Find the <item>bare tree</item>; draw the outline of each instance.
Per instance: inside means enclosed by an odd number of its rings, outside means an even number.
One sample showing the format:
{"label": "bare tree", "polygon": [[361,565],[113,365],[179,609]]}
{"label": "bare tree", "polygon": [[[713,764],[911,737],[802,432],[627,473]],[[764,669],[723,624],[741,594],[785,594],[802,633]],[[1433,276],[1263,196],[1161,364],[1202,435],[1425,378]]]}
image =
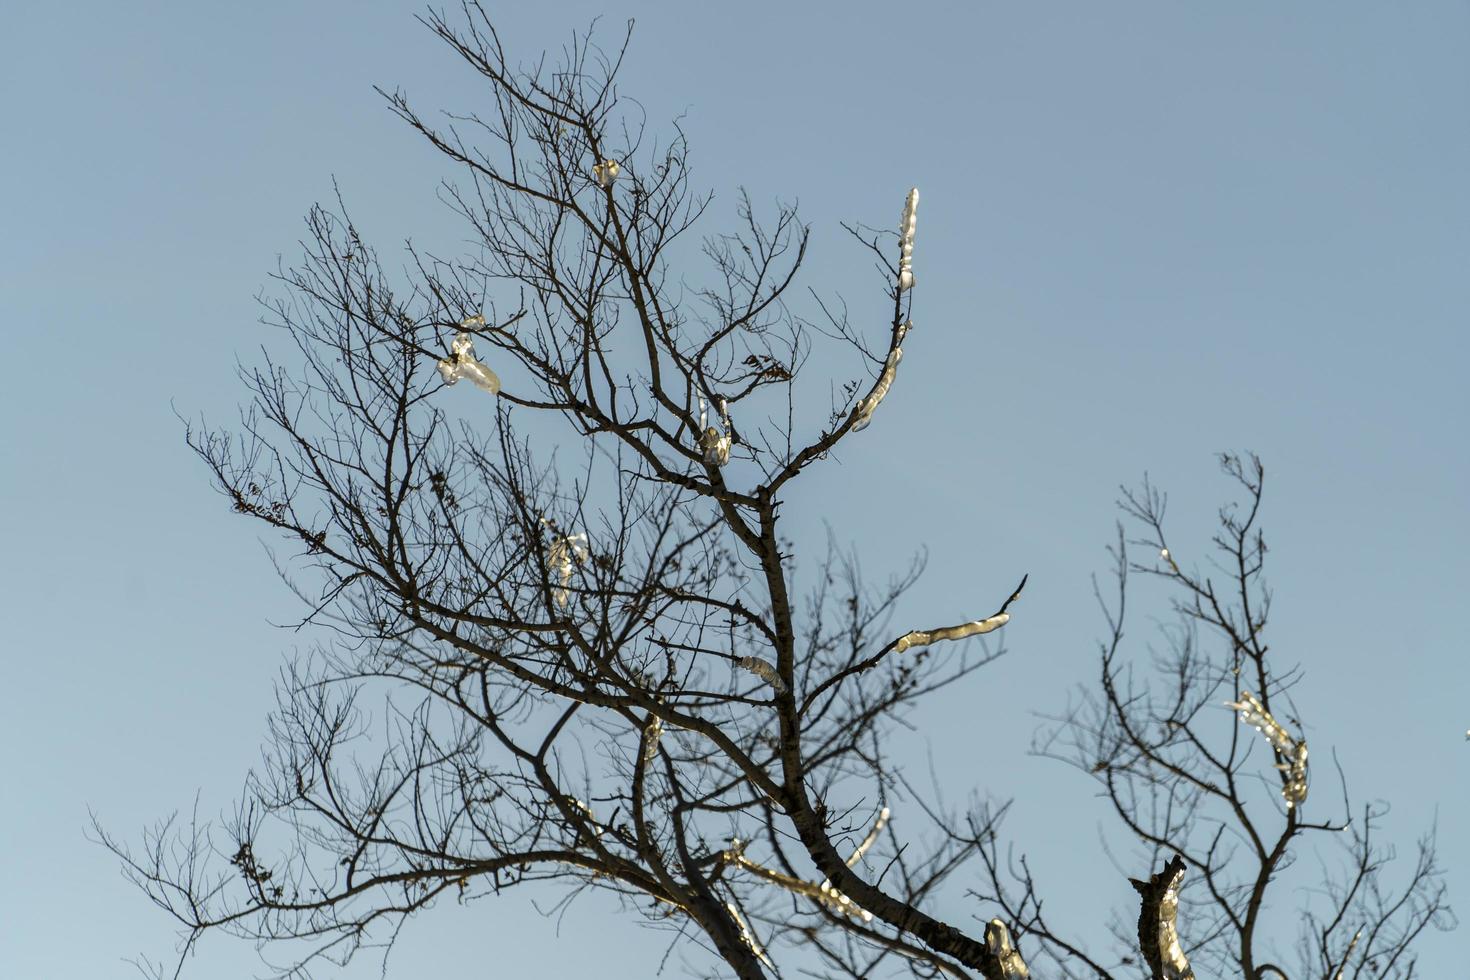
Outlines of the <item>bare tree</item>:
{"label": "bare tree", "polygon": [[[297,351],[244,374],[252,399],[234,432],[193,425],[188,438],[236,512],[274,528],[292,550],[279,567],[331,639],[292,664],[281,678],[264,767],[248,777],[237,811],[221,824],[167,820],[131,849],[103,834],[147,894],[185,924],[186,946],[207,930],[299,943],[286,976],[392,941],[405,919],[446,897],[468,902],[532,882],[612,891],[646,924],[707,948],[716,967],[745,979],[776,975],[793,954],[833,976],[1026,977],[1022,942],[1085,974],[1112,975],[1049,929],[1033,890],[989,896],[981,935],[935,918],[934,897],[964,867],[997,873],[994,811],[941,812],[890,765],[887,734],[913,705],[999,655],[960,646],[931,659],[931,644],[985,635],[1005,626],[1026,580],[967,624],[898,633],[888,623],[922,563],[878,587],[863,580],[856,556],[834,543],[798,580],[792,542],[782,530],[782,494],[871,421],[895,380],[909,328],[918,191],[910,191],[896,235],[850,226],[889,284],[885,341],[873,347],[836,303],[815,299],[816,324],[788,309],[809,233],[787,206],[763,220],[742,195],[737,232],[687,242],[711,200],[691,190],[684,135],[656,143],[614,83],[628,40],[609,55],[580,35],[555,70],[513,68],[485,11],[471,2],[460,27],[432,14],[424,22],[484,79],[490,109],[432,124],[400,93],[384,93],[395,113],[464,171],[444,195],[475,232],[480,254],[450,261],[410,248],[407,274],[390,277],[341,204],[311,212],[303,260],[277,274],[285,294],[268,308]],[[1298,835],[1319,827],[1288,809],[1282,836],[1268,840],[1244,816],[1248,745],[1231,733],[1227,755],[1212,750],[1204,706],[1219,692],[1245,696],[1185,644],[1169,727],[1131,728],[1142,701],[1119,686],[1120,609],[1094,715],[1076,714],[1077,748],[1118,793],[1119,808],[1162,854],[1177,848],[1195,880],[1183,893],[1191,948],[1212,952],[1238,932],[1248,975],[1262,893]],[[1343,886],[1341,915],[1320,921],[1323,972],[1342,961],[1345,935],[1381,915],[1354,954],[1407,976],[1409,941],[1443,908],[1428,851],[1402,902],[1378,891],[1368,812],[1359,823],[1360,875]],[[1213,585],[1170,566],[1168,574],[1200,600],[1193,617],[1239,638],[1231,662],[1250,670],[1264,711],[1282,695],[1256,638],[1265,610],[1215,607]],[[1218,798],[1233,806],[1263,861],[1242,892],[1221,842],[1200,807]],[[870,378],[838,383],[819,409],[797,380],[847,351]],[[703,256],[711,285],[694,289],[668,271]],[[1135,516],[1161,529],[1162,505],[1150,494],[1130,500]],[[1255,582],[1259,555],[1241,543],[1241,588]],[[386,692],[386,713],[373,720],[359,707],[366,692]],[[1171,911],[1174,873],[1142,904]]]}
{"label": "bare tree", "polygon": [[[1334,789],[1321,785],[1310,805],[1306,733],[1289,693],[1303,675],[1297,667],[1277,668],[1266,637],[1272,595],[1262,576],[1268,548],[1259,524],[1265,469],[1258,458],[1224,454],[1220,464],[1244,498],[1221,509],[1212,554],[1198,568],[1171,548],[1165,533],[1166,496],[1146,480],[1138,490],[1124,489],[1119,506],[1138,535],[1129,539],[1122,523],[1112,549],[1117,594],[1109,603],[1098,593],[1110,629],[1101,649],[1099,680],[1040,742],[1039,751],[1067,761],[1093,777],[1131,838],[1141,843],[1131,866],[1156,867],[1170,854],[1174,860],[1148,883],[1133,881],[1143,898],[1136,938],[1124,920],[1115,921],[1116,960],[1126,964],[1138,949],[1153,976],[1186,976],[1162,962],[1174,937],[1149,932],[1163,915],[1164,933],[1173,932],[1176,908],[1185,923],[1174,954],[1220,977],[1412,977],[1416,972],[1413,943],[1428,926],[1447,927],[1453,920],[1430,834],[1419,841],[1414,864],[1396,885],[1384,873],[1393,855],[1374,835],[1387,804],[1352,805],[1339,767],[1336,803],[1318,802]],[[1105,971],[1056,932],[1042,915],[1036,882],[1023,861],[1001,862],[993,842],[984,855],[991,897],[1057,961],[1057,975],[1091,977]],[[1124,613],[1132,574],[1157,577],[1172,587],[1174,622],[1162,628],[1167,653],[1155,656],[1151,672],[1138,671],[1124,654]],[[1317,840],[1324,870],[1307,891],[1282,888],[1296,859]],[[1289,972],[1270,959],[1270,951],[1296,931],[1297,960]],[[1239,713],[1238,725],[1221,708]]]}

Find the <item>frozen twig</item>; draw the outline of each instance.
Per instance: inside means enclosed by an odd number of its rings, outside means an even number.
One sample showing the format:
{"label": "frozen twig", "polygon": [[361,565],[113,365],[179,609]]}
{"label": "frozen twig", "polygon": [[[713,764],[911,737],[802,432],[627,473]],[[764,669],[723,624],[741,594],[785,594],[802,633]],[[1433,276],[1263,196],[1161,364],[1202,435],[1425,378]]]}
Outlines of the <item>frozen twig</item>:
{"label": "frozen twig", "polygon": [[[559,584],[554,594],[554,599],[558,607],[565,607],[571,597],[568,586],[573,573],[574,562],[579,565],[585,563],[589,557],[586,534],[579,533],[571,535],[559,535],[553,539],[547,554],[548,564],[558,574]],[[552,524],[547,518],[542,518],[542,524],[552,528]]]}
{"label": "frozen twig", "polygon": [[717,403],[718,415],[724,431],[708,424],[708,411],[704,400],[701,396],[698,401],[700,412],[700,435],[698,443],[706,463],[719,467],[728,463],[732,441],[732,429],[726,401],[720,398]]}
{"label": "frozen twig", "polygon": [[734,920],[740,928],[740,937],[742,941],[763,964],[770,969],[775,969],[774,965],[756,939],[747,922],[734,902],[726,902],[726,907]]}
{"label": "frozen twig", "polygon": [[1019,952],[1013,947],[1006,924],[1001,919],[993,919],[985,926],[985,940],[987,948],[999,963],[1001,975],[1006,980],[1029,980],[1029,971]]}
{"label": "frozen twig", "polygon": [[1354,935],[1348,946],[1344,954],[1342,963],[1337,971],[1333,980],[1344,980],[1344,976],[1347,964],[1352,954],[1362,935],[1363,930],[1359,929]]}
{"label": "frozen twig", "polygon": [[1140,949],[1151,971],[1151,976],[1160,980],[1194,980],[1194,974],[1180,944],[1177,929],[1178,891],[1185,869],[1183,858],[1177,855],[1146,882],[1129,879],[1141,897],[1138,931]]}
{"label": "frozen twig", "polygon": [[[737,838],[721,856],[724,861],[747,870],[795,894],[810,898],[839,913],[866,923],[872,921],[873,916],[826,880],[815,884],[770,869],[745,856],[745,843]],[[854,866],[872,846],[889,819],[890,811],[885,805],[879,812],[868,834],[846,861],[848,867]]]}
{"label": "frozen twig", "polygon": [[[851,431],[858,431],[870,425],[873,413],[886,396],[895,378],[898,366],[902,359],[901,345],[912,324],[906,321],[898,325],[892,345],[879,376],[870,392],[853,409]],[[916,224],[916,211],[919,195],[917,188],[912,188],[908,195],[900,224],[901,252],[899,267],[898,289],[900,293],[913,287],[912,259]]]}
{"label": "frozen twig", "polygon": [[889,819],[891,812],[888,807],[884,806],[880,810],[868,834],[847,860],[846,864],[850,868],[856,865],[875,842]]}
{"label": "frozen twig", "polygon": [[663,721],[659,716],[650,714],[645,727],[646,736],[643,751],[643,760],[646,765],[656,758],[663,729]]}
{"label": "frozen twig", "polygon": [[452,385],[462,378],[467,378],[480,389],[492,395],[497,395],[501,387],[500,379],[494,372],[476,358],[473,352],[473,336],[469,331],[474,328],[484,326],[485,322],[483,315],[476,315],[461,322],[461,330],[452,342],[450,356],[437,362],[437,366],[445,384]]}
{"label": "frozen twig", "polygon": [[879,377],[870,391],[854,408],[851,431],[859,431],[870,424],[873,413],[885,398],[896,376],[896,372],[902,357],[901,344],[912,324],[905,322],[899,326],[894,343],[886,359]]}
{"label": "frozen twig", "polygon": [[750,871],[758,876],[791,892],[814,900],[835,911],[866,923],[873,920],[872,914],[858,906],[855,902],[825,881],[819,885],[770,869],[745,856],[744,851],[746,843],[737,838],[722,855],[723,861]]}
{"label": "frozen twig", "polygon": [[598,821],[589,805],[581,799],[569,796],[564,797],[572,809],[578,811],[592,827],[595,838],[602,838],[604,829]]}
{"label": "frozen twig", "polygon": [[747,656],[736,661],[736,666],[753,674],[763,679],[778,693],[785,693],[787,689],[773,665],[763,659],[752,656]]}
{"label": "frozen twig", "polygon": [[900,225],[901,247],[898,288],[901,292],[912,288],[914,283],[912,268],[912,262],[916,225],[916,211],[919,195],[918,188],[912,188],[907,197]]}
{"label": "frozen twig", "polygon": [[592,169],[595,180],[601,188],[606,189],[612,185],[620,173],[620,166],[616,161],[608,159],[594,165]]}
{"label": "frozen twig", "polygon": [[1007,609],[1020,595],[1030,575],[1024,576],[1022,581],[996,614],[984,619],[965,623],[954,626],[937,628],[925,631],[912,631],[899,638],[893,646],[894,652],[901,653],[911,648],[923,646],[942,640],[958,640],[993,631],[1007,624],[1011,618]]}
{"label": "frozen twig", "polygon": [[1287,781],[1281,792],[1289,809],[1303,802],[1307,795],[1307,763],[1308,751],[1305,739],[1295,739],[1282,727],[1251,692],[1243,690],[1240,702],[1227,702],[1226,706],[1238,711],[1241,721],[1254,727],[1265,736],[1276,751],[1287,761],[1275,766],[1287,774]]}

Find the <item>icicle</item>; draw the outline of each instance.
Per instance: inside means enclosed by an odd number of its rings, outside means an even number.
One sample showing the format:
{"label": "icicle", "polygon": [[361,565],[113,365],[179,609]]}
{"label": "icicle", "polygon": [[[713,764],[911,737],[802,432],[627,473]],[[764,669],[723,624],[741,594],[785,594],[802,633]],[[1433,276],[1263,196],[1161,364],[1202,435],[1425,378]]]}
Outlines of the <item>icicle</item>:
{"label": "icicle", "polygon": [[870,393],[860,401],[853,411],[852,431],[860,431],[870,424],[873,413],[885,398],[895,378],[897,368],[902,358],[901,344],[912,324],[905,322],[899,328],[895,344],[886,359],[882,372]]}
{"label": "icicle", "polygon": [[924,631],[912,631],[900,637],[894,644],[894,652],[901,653],[909,649],[945,640],[957,640],[987,633],[1003,627],[1011,618],[1006,609],[1020,596],[1029,578],[1026,574],[1015,590],[1002,605],[999,611],[990,617],[953,626]]}
{"label": "icicle", "polygon": [[760,658],[749,656],[740,659],[736,662],[736,666],[758,676],[768,683],[777,693],[784,693],[787,689],[774,666]]}
{"label": "icicle", "polygon": [[700,426],[701,432],[698,444],[703,452],[705,462],[721,468],[728,462],[732,443],[732,429],[725,399],[720,399],[717,404],[720,418],[724,431],[708,424],[708,411],[703,397],[699,397],[698,402],[700,410]]}
{"label": "icicle", "polygon": [[1265,736],[1276,751],[1288,761],[1276,764],[1277,768],[1288,774],[1287,781],[1281,792],[1289,809],[1301,804],[1307,796],[1307,759],[1308,753],[1306,741],[1294,739],[1274,718],[1250,691],[1242,691],[1241,702],[1227,702],[1226,706],[1238,711],[1241,721],[1254,727]]}
{"label": "icicle", "polygon": [[912,188],[907,197],[900,225],[901,245],[901,255],[899,267],[899,288],[900,292],[913,288],[912,259],[916,225],[916,211],[919,195],[918,188]]}
{"label": "icicle", "polygon": [[594,177],[601,188],[606,189],[611,186],[620,173],[620,166],[616,161],[609,159],[592,166]]}
{"label": "icicle", "polygon": [[[453,340],[450,357],[438,361],[438,369],[446,385],[452,385],[462,378],[467,378],[480,389],[492,395],[498,394],[501,386],[500,380],[496,374],[476,358],[473,352],[473,336],[468,332],[460,332]],[[466,319],[461,326],[483,325],[484,321],[483,316]]]}
{"label": "icicle", "polygon": [[1012,945],[1008,930],[1004,922],[999,919],[992,919],[985,928],[985,942],[990,953],[999,961],[1001,976],[1009,980],[1028,980],[1029,971],[1020,954]]}

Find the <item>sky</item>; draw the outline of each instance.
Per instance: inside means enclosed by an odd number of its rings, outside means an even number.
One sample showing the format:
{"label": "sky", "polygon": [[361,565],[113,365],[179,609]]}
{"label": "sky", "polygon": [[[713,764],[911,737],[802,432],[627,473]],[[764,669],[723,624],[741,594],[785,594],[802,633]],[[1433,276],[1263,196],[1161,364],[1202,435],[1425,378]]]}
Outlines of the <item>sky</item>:
{"label": "sky", "polygon": [[[1294,693],[1315,759],[1339,762],[1357,799],[1391,802],[1384,833],[1402,854],[1436,820],[1453,903],[1470,909],[1470,664],[1463,633],[1470,550],[1466,310],[1470,308],[1470,9],[1465,3],[996,4],[576,2],[490,5],[508,46],[523,61],[560,46],[600,14],[606,40],[637,18],[621,89],[645,106],[653,132],[679,116],[692,144],[694,182],[717,195],[700,232],[730,228],[740,186],[756,201],[797,200],[812,230],[811,279],[882,330],[881,284],[838,222],[896,223],[908,187],[921,187],[913,332],[898,382],[863,440],[793,494],[784,516],[803,531],[830,524],[878,578],[927,548],[930,570],[901,613],[919,627],[986,614],[1025,571],[1031,583],[1006,632],[1009,654],[916,715],[914,741],[957,800],[972,789],[1015,801],[1006,831],[1050,886],[1049,914],[1095,936],[1096,905],[1132,896],[1096,842],[1109,818],[1085,775],[1028,752],[1033,732],[1094,674],[1102,622],[1089,578],[1106,572],[1118,488],[1148,474],[1169,493],[1176,556],[1202,557],[1228,487],[1213,462],[1220,450],[1256,451],[1264,459],[1274,655],[1305,672]],[[299,251],[305,211],[340,188],[361,231],[388,259],[404,241],[459,244],[467,234],[435,196],[446,166],[389,113],[372,87],[404,88],[422,107],[466,110],[483,98],[475,77],[413,20],[413,3],[12,4],[0,43],[0,88],[8,106],[0,148],[0,388],[4,642],[0,757],[0,976],[49,979],[133,976],[128,959],[172,950],[172,923],[122,880],[115,859],[86,836],[89,810],[124,839],[174,810],[226,811],[259,752],[277,670],[312,638],[272,626],[302,614],[270,568],[259,529],[230,512],[184,444],[180,416],[228,420],[244,396],[234,371],[268,338],[255,298]],[[493,903],[436,909],[407,928],[386,975],[653,976],[667,947],[595,896],[546,918],[514,894]],[[206,939],[188,976],[246,977],[262,970],[254,950],[233,940]],[[1129,652],[1145,665],[1167,597],[1143,589],[1130,622]],[[1425,935],[1422,976],[1463,975],[1464,932]],[[990,913],[958,900],[940,914],[976,927]],[[381,961],[366,956],[341,977],[379,976]]]}

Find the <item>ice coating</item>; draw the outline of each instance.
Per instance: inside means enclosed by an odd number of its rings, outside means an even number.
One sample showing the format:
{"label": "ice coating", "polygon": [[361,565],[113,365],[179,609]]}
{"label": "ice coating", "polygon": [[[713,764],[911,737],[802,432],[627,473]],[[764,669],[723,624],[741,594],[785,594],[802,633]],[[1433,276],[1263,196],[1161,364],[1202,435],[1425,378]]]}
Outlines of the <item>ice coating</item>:
{"label": "ice coating", "polygon": [[899,638],[895,645],[895,652],[901,653],[914,647],[925,646],[937,641],[946,640],[957,640],[994,631],[1010,622],[1010,614],[1001,613],[991,617],[954,626],[925,631],[912,631]]}
{"label": "ice coating", "polygon": [[726,908],[740,929],[740,937],[742,941],[763,964],[771,969],[775,969],[774,965],[756,940],[747,922],[736,905],[732,902],[726,902]]}
{"label": "ice coating", "polygon": [[945,640],[958,640],[991,632],[1004,626],[1010,621],[1011,617],[1007,610],[1019,598],[1030,576],[1025,574],[1017,587],[995,614],[990,617],[953,626],[911,631],[900,637],[893,645],[893,651],[897,653]]}
{"label": "ice coating", "polygon": [[651,762],[656,758],[663,729],[662,719],[655,715],[650,715],[645,727],[646,739],[643,751],[643,760],[645,764]]}
{"label": "ice coating", "polygon": [[1029,980],[1029,971],[1020,954],[1013,946],[1005,923],[999,919],[992,919],[985,927],[985,941],[988,950],[999,962],[1002,977],[1008,980]]}
{"label": "ice coating", "polygon": [[[453,341],[450,356],[437,362],[437,367],[446,385],[452,385],[465,377],[482,390],[492,395],[498,394],[501,386],[500,380],[496,374],[476,358],[473,352],[473,336],[467,332],[459,332]],[[483,316],[464,321],[463,326],[471,325],[476,318],[483,325]]]}
{"label": "ice coating", "polygon": [[724,430],[708,424],[708,412],[703,397],[699,398],[701,432],[698,444],[703,453],[704,462],[721,468],[728,462],[732,443],[731,426],[726,402],[723,398],[717,402],[718,412]]}
{"label": "ice coating", "polygon": [[1182,867],[1170,879],[1158,906],[1158,938],[1159,952],[1165,980],[1194,980],[1194,975],[1179,941],[1176,922],[1179,902],[1178,891],[1184,873]]}
{"label": "ice coating", "polygon": [[784,693],[787,689],[773,665],[759,657],[749,656],[740,659],[736,662],[736,666],[761,678],[779,693]]}
{"label": "ice coating", "polygon": [[882,371],[872,390],[854,409],[851,431],[858,431],[868,426],[876,409],[885,398],[896,376],[896,370],[902,358],[901,344],[911,324],[906,322],[899,327],[894,345],[887,357]]}
{"label": "ice coating", "polygon": [[899,292],[913,288],[912,259],[916,226],[916,211],[919,195],[918,188],[912,188],[907,197],[900,225],[901,253],[899,268]]}
{"label": "ice coating", "polygon": [[[813,884],[768,868],[744,855],[746,843],[736,838],[729,849],[722,853],[722,860],[751,871],[761,877],[795,894],[805,896],[822,903],[832,910],[866,923],[871,922],[874,916],[825,880],[819,884]],[[879,812],[867,836],[846,861],[848,867],[855,865],[872,845],[889,819],[890,811],[885,805]]]}
{"label": "ice coating", "polygon": [[620,173],[620,166],[616,161],[608,159],[594,165],[592,169],[595,180],[601,188],[606,189],[612,185]]}
{"label": "ice coating", "polygon": [[555,603],[560,607],[566,606],[570,597],[568,586],[573,572],[573,564],[584,564],[590,555],[586,544],[587,536],[581,533],[573,535],[562,535],[554,539],[547,553],[548,563],[558,574],[560,583],[554,594]]}
{"label": "ice coating", "polygon": [[891,814],[890,809],[885,805],[879,812],[868,834],[845,862],[850,869],[858,862],[871,847],[886,824]]}
{"label": "ice coating", "polygon": [[1240,702],[1227,702],[1226,706],[1238,711],[1241,721],[1254,727],[1265,736],[1276,751],[1288,761],[1277,764],[1277,768],[1287,773],[1287,781],[1281,792],[1289,809],[1303,803],[1307,795],[1307,745],[1304,739],[1295,739],[1279,724],[1259,700],[1250,691],[1242,691]]}

